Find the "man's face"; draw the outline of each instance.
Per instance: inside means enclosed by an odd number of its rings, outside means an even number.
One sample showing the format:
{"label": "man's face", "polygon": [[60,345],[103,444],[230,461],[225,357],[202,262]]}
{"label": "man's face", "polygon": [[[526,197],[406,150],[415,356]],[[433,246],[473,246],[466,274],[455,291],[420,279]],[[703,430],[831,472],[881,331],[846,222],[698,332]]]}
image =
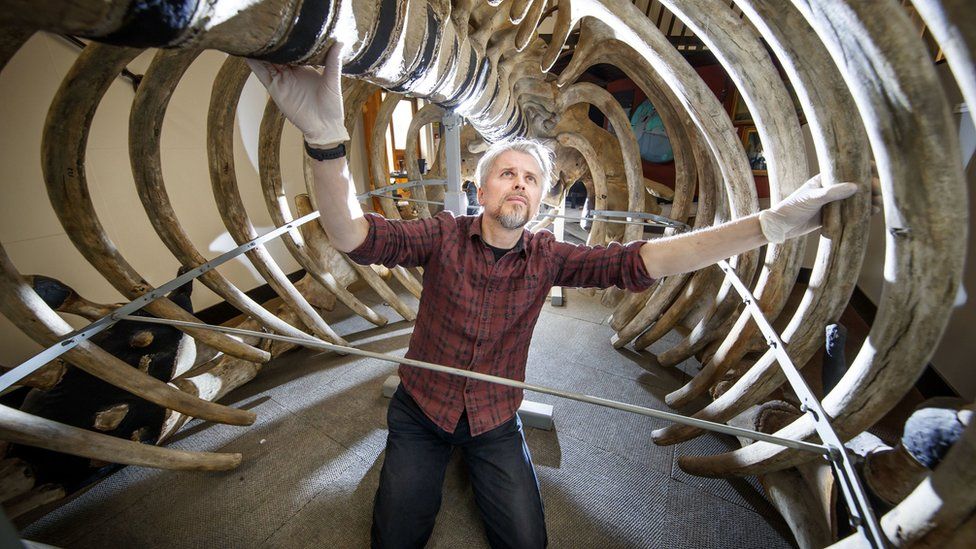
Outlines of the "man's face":
{"label": "man's face", "polygon": [[518,151],[508,150],[498,156],[478,191],[478,200],[485,210],[485,216],[498,222],[502,227],[512,230],[521,228],[537,215],[543,192],[544,178],[539,165],[531,155]]}

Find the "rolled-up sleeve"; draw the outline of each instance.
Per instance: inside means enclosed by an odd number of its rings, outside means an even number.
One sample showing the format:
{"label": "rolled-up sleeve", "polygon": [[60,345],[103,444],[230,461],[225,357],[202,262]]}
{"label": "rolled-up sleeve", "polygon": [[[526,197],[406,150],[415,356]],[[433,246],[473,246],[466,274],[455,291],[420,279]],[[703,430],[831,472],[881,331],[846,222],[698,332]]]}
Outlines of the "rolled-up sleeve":
{"label": "rolled-up sleeve", "polygon": [[425,265],[440,240],[445,222],[453,222],[452,216],[443,212],[432,218],[406,221],[396,220],[389,220],[377,214],[367,213],[365,217],[369,226],[366,238],[362,244],[348,254],[349,259],[361,265],[380,264],[388,267],[401,266],[409,267]]}
{"label": "rolled-up sleeve", "polygon": [[606,247],[594,247],[558,242],[553,242],[552,247],[555,272],[554,285],[570,287],[587,287],[606,288],[614,286],[631,291],[642,291],[650,287],[655,280],[649,275],[639,252],[644,241],[636,241],[624,245],[613,243]]}

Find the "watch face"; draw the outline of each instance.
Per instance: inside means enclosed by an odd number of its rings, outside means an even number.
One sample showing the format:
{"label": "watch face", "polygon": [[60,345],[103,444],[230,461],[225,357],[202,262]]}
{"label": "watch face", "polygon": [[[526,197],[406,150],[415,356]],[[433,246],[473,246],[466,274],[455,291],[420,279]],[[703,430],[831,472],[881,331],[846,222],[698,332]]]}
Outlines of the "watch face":
{"label": "watch face", "polygon": [[642,159],[655,163],[665,163],[672,162],[674,158],[672,147],[659,114],[649,101],[645,100],[634,112],[631,118],[631,125],[638,142]]}

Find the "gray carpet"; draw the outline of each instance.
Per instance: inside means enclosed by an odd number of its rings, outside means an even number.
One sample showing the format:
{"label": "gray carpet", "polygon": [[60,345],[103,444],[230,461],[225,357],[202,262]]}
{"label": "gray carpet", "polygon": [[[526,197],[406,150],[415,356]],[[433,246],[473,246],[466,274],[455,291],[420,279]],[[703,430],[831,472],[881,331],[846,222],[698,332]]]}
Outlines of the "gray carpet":
{"label": "gray carpet", "polygon": [[[368,547],[371,508],[384,450],[386,400],[381,395],[382,382],[396,370],[394,364],[297,350],[268,364],[256,380],[223,399],[225,403],[257,412],[257,424],[244,428],[195,422],[178,435],[170,446],[186,450],[242,452],[245,460],[237,470],[221,473],[172,472],[126,467],[23,530],[23,538],[66,547]],[[551,547],[760,548],[792,546],[787,527],[761,494],[754,480],[726,481],[689,476],[677,469],[675,455],[723,452],[736,446],[731,438],[707,435],[675,447],[658,447],[651,442],[650,431],[665,425],[662,421],[531,392],[528,399],[554,404],[555,431],[527,430],[527,437],[540,480]],[[647,354],[609,347],[610,329],[605,322],[608,311],[595,299],[570,289],[565,308],[546,307],[536,329],[529,361],[527,381],[662,409],[664,396],[688,379],[681,370],[653,366]],[[445,481],[443,505],[429,547],[488,547],[462,462],[455,458]],[[400,322],[378,329],[340,307],[330,316],[337,331],[365,349],[403,355],[412,325]],[[656,352],[668,348],[678,337],[674,333],[651,349]],[[383,304],[375,308],[392,319],[399,317]],[[697,367],[693,360],[681,369]]]}

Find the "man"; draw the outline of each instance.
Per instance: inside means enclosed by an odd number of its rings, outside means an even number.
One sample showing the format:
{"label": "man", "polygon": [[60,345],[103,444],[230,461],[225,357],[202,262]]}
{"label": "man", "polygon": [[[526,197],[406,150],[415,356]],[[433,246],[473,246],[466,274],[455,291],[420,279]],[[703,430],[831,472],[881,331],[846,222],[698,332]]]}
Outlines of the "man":
{"label": "man", "polygon": [[[304,132],[308,154],[313,158],[314,190],[323,226],[334,246],[358,262],[425,267],[424,290],[407,357],[523,381],[530,336],[551,286],[619,287],[634,291],[646,290],[656,278],[694,270],[765,244],[804,234],[818,227],[821,205],[852,195],[858,187],[850,182],[823,189],[816,178],[774,208],[714,228],[664,239],[595,248],[556,242],[550,232],[530,233],[522,227],[537,215],[541,199],[552,180],[552,152],[530,140],[492,145],[476,167],[477,199],[484,208],[482,216],[456,218],[446,211],[430,219],[406,222],[386,220],[376,214],[364,215],[351,189],[342,143],[346,140],[339,83],[339,48],[331,48],[321,75],[309,67],[285,67],[249,62],[286,117]],[[494,547],[545,547],[545,521],[537,480],[516,412],[522,398],[522,390],[400,365],[401,384],[388,408],[389,437],[374,508],[372,539],[373,547],[422,547],[430,536],[440,504],[444,472],[453,448],[462,449],[490,545]]]}

